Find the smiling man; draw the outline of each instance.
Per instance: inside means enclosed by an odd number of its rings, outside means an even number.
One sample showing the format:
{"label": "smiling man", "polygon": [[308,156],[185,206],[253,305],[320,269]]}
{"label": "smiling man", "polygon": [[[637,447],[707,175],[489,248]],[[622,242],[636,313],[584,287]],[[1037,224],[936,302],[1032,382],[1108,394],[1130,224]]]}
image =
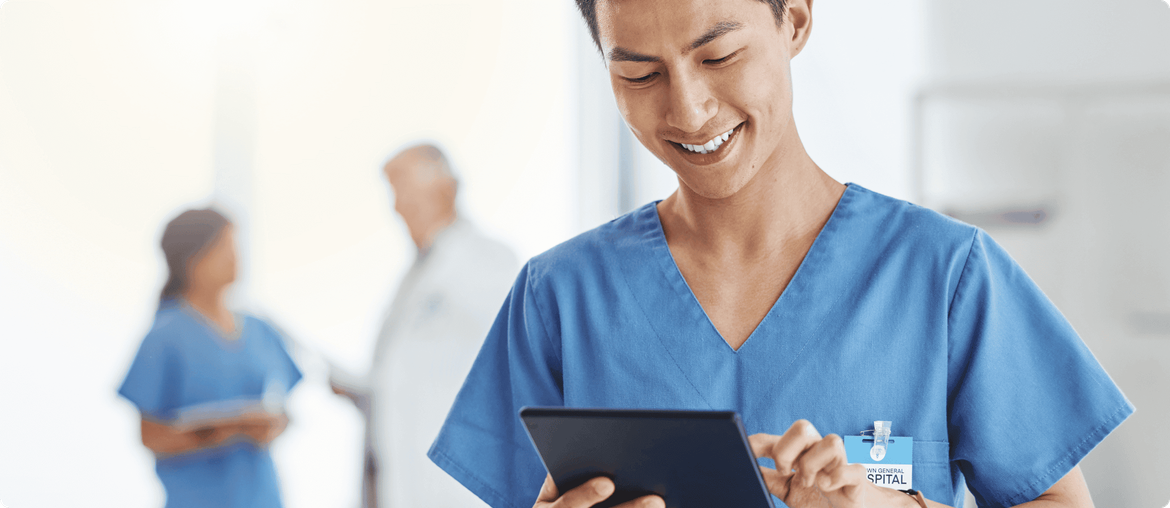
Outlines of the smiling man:
{"label": "smiling man", "polygon": [[[917,206],[833,180],[805,152],[793,118],[790,63],[808,41],[812,25],[812,0],[577,0],[608,68],[618,108],[638,140],[678,174],[677,192],[530,259],[514,285],[429,455],[437,464],[494,507],[588,507],[610,496],[611,480],[600,477],[563,494],[551,483],[516,414],[522,406],[553,406],[736,410],[742,417],[756,453],[779,467],[761,469],[769,490],[789,507],[903,507],[961,505],[964,481],[983,506],[1092,507],[1078,462],[1134,410],[1067,322],[1009,256],[982,231]],[[913,485],[928,499],[871,484],[862,465],[848,464],[840,435],[858,435],[879,420],[893,420],[895,435],[913,437]],[[623,506],[662,506],[664,500],[650,495]]]}

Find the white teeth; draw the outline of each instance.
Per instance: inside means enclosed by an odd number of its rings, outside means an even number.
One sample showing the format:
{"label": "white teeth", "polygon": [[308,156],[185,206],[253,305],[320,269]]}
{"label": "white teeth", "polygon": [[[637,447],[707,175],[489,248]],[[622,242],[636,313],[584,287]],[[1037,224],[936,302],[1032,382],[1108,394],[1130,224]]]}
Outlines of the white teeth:
{"label": "white teeth", "polygon": [[706,154],[714,151],[725,142],[727,141],[734,132],[734,128],[726,132],[701,145],[681,144],[686,150],[702,154]]}

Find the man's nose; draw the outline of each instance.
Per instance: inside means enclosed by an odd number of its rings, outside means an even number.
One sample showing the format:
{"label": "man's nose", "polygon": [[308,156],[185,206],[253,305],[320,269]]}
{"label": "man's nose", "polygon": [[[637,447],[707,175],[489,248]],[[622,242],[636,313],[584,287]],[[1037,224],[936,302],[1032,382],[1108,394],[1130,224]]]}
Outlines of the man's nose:
{"label": "man's nose", "polygon": [[711,94],[707,83],[698,77],[689,76],[684,73],[678,73],[671,77],[670,88],[669,109],[666,116],[667,123],[672,127],[687,133],[698,132],[718,111],[718,102]]}

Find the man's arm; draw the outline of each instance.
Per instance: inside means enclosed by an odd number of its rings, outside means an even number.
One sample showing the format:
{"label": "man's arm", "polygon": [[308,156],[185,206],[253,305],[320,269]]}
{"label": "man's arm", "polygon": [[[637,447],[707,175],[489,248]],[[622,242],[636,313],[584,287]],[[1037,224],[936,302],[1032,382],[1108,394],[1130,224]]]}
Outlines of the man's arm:
{"label": "man's arm", "polygon": [[1053,508],[1057,507],[1084,508],[1090,508],[1094,507],[1085,479],[1078,465],[1074,468],[1059,481],[1033,501],[1018,506],[1022,508]]}
{"label": "man's arm", "polygon": [[[774,459],[777,469],[761,467],[761,472],[769,491],[793,508],[866,508],[885,507],[920,508],[916,500],[899,491],[876,486],[867,479],[863,465],[847,463],[844,446],[840,437],[832,434],[822,437],[807,420],[799,420],[782,436],[757,434],[748,438],[756,456]],[[1087,486],[1078,465],[1059,481],[1033,501],[1016,506],[1020,508],[1094,508]],[[927,501],[929,508],[945,508],[944,504]]]}
{"label": "man's arm", "polygon": [[[1033,501],[1016,506],[1016,508],[1094,508],[1087,485],[1079,466],[1076,466],[1059,481]],[[928,508],[950,508],[949,506],[927,500]],[[912,500],[909,504],[904,503],[900,505],[909,508],[918,507]]]}

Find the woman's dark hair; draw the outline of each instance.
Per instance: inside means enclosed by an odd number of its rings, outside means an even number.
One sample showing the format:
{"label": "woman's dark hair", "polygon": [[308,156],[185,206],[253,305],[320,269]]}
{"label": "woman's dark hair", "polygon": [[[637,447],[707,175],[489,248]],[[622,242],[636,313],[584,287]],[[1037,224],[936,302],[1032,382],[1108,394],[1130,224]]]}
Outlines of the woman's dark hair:
{"label": "woman's dark hair", "polygon": [[[596,13],[596,4],[598,0],[575,0],[578,8],[586,23],[598,51],[603,53],[601,57],[605,56],[599,41],[599,31]],[[775,20],[778,26],[782,26],[787,0],[758,0],[761,2],[769,5],[772,11]]]}
{"label": "woman's dark hair", "polygon": [[223,215],[211,208],[202,209],[185,211],[169,222],[164,230],[160,244],[165,257],[169,272],[168,278],[160,294],[160,309],[176,300],[188,286],[188,268],[191,262],[199,258],[231,222]]}

